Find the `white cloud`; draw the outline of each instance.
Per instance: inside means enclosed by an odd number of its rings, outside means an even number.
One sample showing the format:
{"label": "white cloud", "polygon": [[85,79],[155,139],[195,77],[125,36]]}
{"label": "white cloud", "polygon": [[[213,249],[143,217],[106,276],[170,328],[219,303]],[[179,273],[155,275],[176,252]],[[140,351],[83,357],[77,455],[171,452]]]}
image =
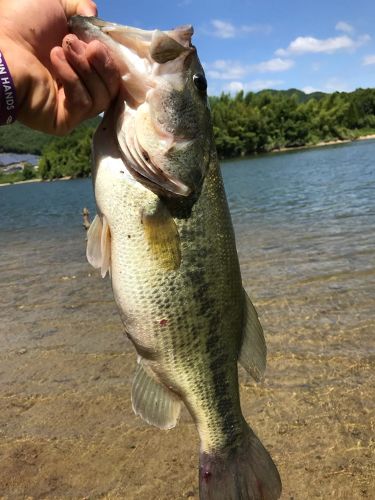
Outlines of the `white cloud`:
{"label": "white cloud", "polygon": [[343,81],[336,77],[331,77],[326,83],[324,87],[325,87],[326,91],[331,92],[339,91],[340,92],[347,92],[351,90],[347,83]]}
{"label": "white cloud", "polygon": [[290,69],[294,65],[294,61],[287,59],[276,58],[253,65],[247,65],[237,61],[229,60],[217,60],[209,64],[205,62],[204,66],[205,71],[209,79],[237,81],[242,80],[245,76],[252,73],[282,72]]}
{"label": "white cloud", "polygon": [[228,91],[231,93],[237,93],[242,90],[244,90],[244,84],[241,82],[237,81],[233,81],[225,85],[223,90]]}
{"label": "white cloud", "polygon": [[269,89],[273,88],[278,87],[284,83],[283,81],[279,80],[262,80],[258,79],[260,80],[254,80],[246,84],[245,87],[248,90],[257,91],[265,89]]}
{"label": "white cloud", "polygon": [[362,61],[362,65],[366,66],[367,65],[371,65],[375,64],[375,54],[371,55],[368,55],[364,57]]}
{"label": "white cloud", "polygon": [[259,90],[269,89],[273,89],[276,87],[278,87],[284,83],[282,80],[254,80],[250,82],[245,85],[248,90],[252,90],[256,92]]}
{"label": "white cloud", "polygon": [[269,34],[272,30],[271,26],[267,25],[246,25],[236,26],[231,23],[230,22],[218,19],[215,19],[210,22],[212,28],[208,30],[203,30],[207,33],[213,36],[224,39],[234,38],[245,34],[258,33]]}
{"label": "white cloud", "polygon": [[265,72],[277,72],[289,70],[290,68],[294,66],[294,61],[287,59],[275,58],[251,66],[251,70],[262,73]]}
{"label": "white cloud", "polygon": [[238,62],[230,60],[217,60],[210,64],[206,64],[205,67],[206,73],[209,78],[221,80],[238,80],[244,77],[248,72],[248,66],[242,64]]}
{"label": "white cloud", "polygon": [[335,29],[338,31],[342,31],[346,33],[352,33],[354,30],[353,26],[348,23],[344,21],[340,21],[336,24]]}
{"label": "white cloud", "polygon": [[283,84],[284,82],[280,80],[266,80],[258,79],[260,80],[255,80],[244,83],[237,81],[233,81],[225,85],[222,90],[226,92],[237,93],[242,90],[246,92],[251,91],[257,92],[261,90],[274,88],[279,86]]}
{"label": "white cloud", "polygon": [[357,40],[357,44],[356,48],[360,47],[361,46],[366,44],[371,41],[371,36],[367,34],[360,36]]}
{"label": "white cloud", "polygon": [[319,92],[320,90],[311,86],[306,86],[301,89],[301,90],[307,94],[310,94],[315,92]]}
{"label": "white cloud", "polygon": [[330,54],[340,50],[354,50],[368,42],[371,39],[369,35],[363,35],[355,40],[347,35],[343,35],[337,37],[325,39],[318,39],[310,36],[302,37],[304,36],[298,37],[290,43],[287,49],[278,49],[275,54],[279,56],[298,55],[309,53],[326,53]]}
{"label": "white cloud", "polygon": [[236,34],[236,30],[233,24],[232,24],[228,22],[216,19],[211,21],[212,27],[213,25],[214,30],[211,35],[221,38],[234,38]]}

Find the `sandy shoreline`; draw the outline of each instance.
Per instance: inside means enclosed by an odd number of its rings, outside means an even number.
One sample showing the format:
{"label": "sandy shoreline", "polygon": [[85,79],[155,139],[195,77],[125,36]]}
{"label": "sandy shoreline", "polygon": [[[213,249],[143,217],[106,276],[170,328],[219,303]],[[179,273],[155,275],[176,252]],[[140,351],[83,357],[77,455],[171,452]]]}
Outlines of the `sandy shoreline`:
{"label": "sandy shoreline", "polygon": [[356,139],[357,140],[362,140],[375,139],[375,134],[369,134],[371,135],[361,136]]}

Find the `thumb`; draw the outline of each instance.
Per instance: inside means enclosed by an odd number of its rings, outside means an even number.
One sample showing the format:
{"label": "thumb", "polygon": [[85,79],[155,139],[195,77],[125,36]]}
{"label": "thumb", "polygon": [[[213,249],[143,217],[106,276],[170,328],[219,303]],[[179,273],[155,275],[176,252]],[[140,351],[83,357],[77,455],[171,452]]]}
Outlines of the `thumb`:
{"label": "thumb", "polygon": [[97,16],[97,8],[95,3],[91,0],[62,0],[63,8],[64,6],[65,13],[68,19],[74,15],[93,16]]}

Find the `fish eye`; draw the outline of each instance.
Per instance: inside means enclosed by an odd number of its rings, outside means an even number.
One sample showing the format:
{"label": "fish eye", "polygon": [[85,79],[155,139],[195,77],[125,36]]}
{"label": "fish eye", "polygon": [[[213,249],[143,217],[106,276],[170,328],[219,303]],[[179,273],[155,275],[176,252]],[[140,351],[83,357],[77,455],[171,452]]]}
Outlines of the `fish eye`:
{"label": "fish eye", "polygon": [[193,76],[193,81],[196,87],[199,91],[205,92],[207,89],[207,83],[206,79],[204,75],[200,73],[198,73]]}

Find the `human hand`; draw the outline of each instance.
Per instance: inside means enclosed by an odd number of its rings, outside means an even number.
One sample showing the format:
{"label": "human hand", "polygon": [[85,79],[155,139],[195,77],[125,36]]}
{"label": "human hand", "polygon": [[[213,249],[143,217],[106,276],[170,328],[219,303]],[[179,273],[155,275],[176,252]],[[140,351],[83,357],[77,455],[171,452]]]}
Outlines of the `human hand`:
{"label": "human hand", "polygon": [[96,15],[96,5],[90,0],[19,0],[11,2],[0,0],[0,49],[3,53],[16,87],[18,111],[17,119],[29,127],[53,134],[60,135],[66,134],[82,121],[105,110],[118,91],[120,77],[111,57],[105,46],[96,40],[87,44],[68,32],[68,19],[75,14],[90,16]]}

